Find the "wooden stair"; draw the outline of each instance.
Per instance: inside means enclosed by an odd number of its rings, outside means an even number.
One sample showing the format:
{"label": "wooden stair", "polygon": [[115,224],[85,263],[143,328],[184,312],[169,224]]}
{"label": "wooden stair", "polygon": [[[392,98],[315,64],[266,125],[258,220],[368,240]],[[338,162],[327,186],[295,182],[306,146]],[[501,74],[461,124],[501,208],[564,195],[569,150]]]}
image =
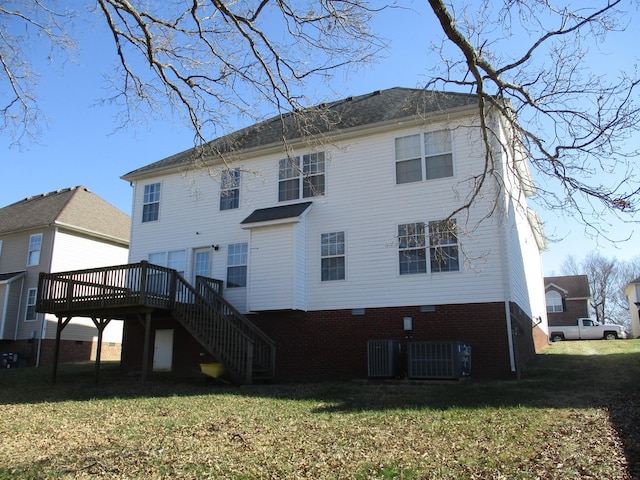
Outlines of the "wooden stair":
{"label": "wooden stair", "polygon": [[235,383],[246,384],[267,382],[273,380],[275,375],[275,343],[270,338],[230,304],[217,290],[217,285],[210,279],[197,276],[195,289],[183,277],[176,273],[176,283],[175,302],[171,311],[174,318],[215,358],[224,365],[227,374]]}

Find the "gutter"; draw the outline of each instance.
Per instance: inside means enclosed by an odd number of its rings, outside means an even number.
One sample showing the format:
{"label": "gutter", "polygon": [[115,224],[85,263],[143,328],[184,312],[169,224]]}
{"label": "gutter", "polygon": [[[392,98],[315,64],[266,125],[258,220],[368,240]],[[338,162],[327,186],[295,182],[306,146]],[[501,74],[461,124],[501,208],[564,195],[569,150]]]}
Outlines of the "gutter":
{"label": "gutter", "polygon": [[93,237],[102,239],[107,240],[125,247],[128,248],[129,246],[129,239],[125,239],[116,237],[92,230],[65,223],[63,222],[55,221],[48,226],[55,228],[56,233],[59,226],[60,227],[73,231],[77,232],[84,233]]}

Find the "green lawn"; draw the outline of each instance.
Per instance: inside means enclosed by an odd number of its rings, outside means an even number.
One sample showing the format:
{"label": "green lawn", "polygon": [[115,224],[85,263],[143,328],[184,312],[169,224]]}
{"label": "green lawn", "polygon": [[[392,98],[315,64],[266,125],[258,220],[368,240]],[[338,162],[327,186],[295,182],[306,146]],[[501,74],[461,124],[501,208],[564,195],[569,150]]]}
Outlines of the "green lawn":
{"label": "green lawn", "polygon": [[360,382],[232,387],[196,379],[178,381],[170,377],[152,377],[144,386],[138,378],[120,376],[117,365],[104,365],[99,386],[94,386],[93,365],[61,365],[57,385],[51,385],[49,369],[0,370],[0,478],[40,479],[45,478],[159,478],[424,479],[640,479],[640,340],[617,341],[565,342],[553,344],[531,364],[521,381],[506,382],[470,380],[459,383]]}

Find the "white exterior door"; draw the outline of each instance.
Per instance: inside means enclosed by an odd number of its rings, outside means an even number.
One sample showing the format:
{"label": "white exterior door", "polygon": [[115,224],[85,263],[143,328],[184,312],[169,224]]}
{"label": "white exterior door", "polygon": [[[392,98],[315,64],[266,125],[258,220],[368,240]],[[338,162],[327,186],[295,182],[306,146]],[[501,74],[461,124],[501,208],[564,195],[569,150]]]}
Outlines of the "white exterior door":
{"label": "white exterior door", "polygon": [[174,329],[162,329],[155,331],[154,353],[153,360],[153,371],[171,371],[172,367],[173,345],[173,339]]}

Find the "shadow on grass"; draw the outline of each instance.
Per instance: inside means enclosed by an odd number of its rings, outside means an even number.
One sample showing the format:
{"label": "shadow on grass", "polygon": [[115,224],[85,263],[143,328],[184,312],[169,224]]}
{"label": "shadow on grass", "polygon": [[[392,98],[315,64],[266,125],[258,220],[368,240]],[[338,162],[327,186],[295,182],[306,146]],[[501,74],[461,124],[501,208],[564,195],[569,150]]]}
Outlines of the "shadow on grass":
{"label": "shadow on grass", "polygon": [[525,407],[540,408],[607,408],[612,422],[624,444],[633,478],[640,478],[640,340],[615,343],[623,353],[607,353],[605,342],[589,344],[592,354],[572,354],[572,345],[553,347],[533,360],[520,381],[484,381],[473,379],[462,382],[366,381],[295,384],[256,385],[237,387],[209,381],[203,376],[182,379],[169,375],[152,375],[144,385],[139,378],[121,375],[118,364],[102,364],[100,385],[95,385],[94,364],[60,365],[56,385],[51,383],[51,369],[30,369],[0,370],[0,404],[80,401],[93,399],[166,397],[204,395],[224,395],[306,401],[313,403],[311,411],[320,414],[336,412],[377,411],[400,409],[430,409],[434,410]]}

